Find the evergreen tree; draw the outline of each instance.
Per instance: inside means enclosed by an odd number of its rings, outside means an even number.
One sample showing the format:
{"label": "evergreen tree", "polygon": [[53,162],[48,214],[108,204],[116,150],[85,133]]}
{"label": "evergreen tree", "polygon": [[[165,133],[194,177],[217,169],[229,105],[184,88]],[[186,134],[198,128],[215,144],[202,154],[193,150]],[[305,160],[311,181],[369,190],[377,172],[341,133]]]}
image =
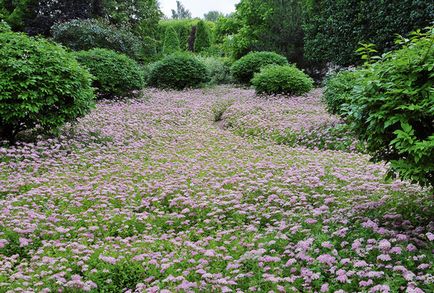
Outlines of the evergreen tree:
{"label": "evergreen tree", "polygon": [[203,20],[202,20],[198,22],[196,36],[194,50],[195,48],[195,52],[200,52],[205,50],[209,48],[211,44],[211,38],[209,30],[207,26]]}
{"label": "evergreen tree", "polygon": [[172,9],[172,18],[175,19],[190,19],[192,18],[191,13],[188,9],[186,9],[180,1],[176,1],[177,7],[176,11]]}
{"label": "evergreen tree", "polygon": [[180,51],[180,43],[178,35],[176,31],[173,27],[170,26],[166,29],[164,42],[163,45],[163,54],[167,55]]}

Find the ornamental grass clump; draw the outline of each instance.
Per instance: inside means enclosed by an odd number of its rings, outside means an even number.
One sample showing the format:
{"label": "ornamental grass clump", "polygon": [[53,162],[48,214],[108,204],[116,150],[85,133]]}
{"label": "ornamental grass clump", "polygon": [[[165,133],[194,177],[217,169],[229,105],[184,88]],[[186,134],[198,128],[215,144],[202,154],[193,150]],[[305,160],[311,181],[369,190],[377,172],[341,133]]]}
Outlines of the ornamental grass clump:
{"label": "ornamental grass clump", "polygon": [[313,79],[294,66],[282,65],[284,66],[272,65],[263,68],[260,72],[255,75],[251,82],[258,94],[267,94],[271,95],[275,94],[294,95],[299,95],[304,94],[313,89]]}
{"label": "ornamental grass clump", "polygon": [[88,113],[94,104],[94,94],[91,86],[92,76],[76,61],[72,55],[59,46],[43,39],[31,38],[23,34],[9,32],[0,34],[0,139],[7,139],[11,144],[15,143],[17,135],[22,131],[31,129],[37,126],[46,131],[51,130]]}

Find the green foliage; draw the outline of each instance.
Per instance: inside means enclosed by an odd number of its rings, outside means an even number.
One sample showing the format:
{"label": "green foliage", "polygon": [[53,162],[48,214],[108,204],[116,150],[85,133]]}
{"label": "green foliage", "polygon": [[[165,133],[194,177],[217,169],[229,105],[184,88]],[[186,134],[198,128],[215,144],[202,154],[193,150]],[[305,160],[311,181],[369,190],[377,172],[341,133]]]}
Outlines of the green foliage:
{"label": "green foliage", "polygon": [[157,0],[133,0],[127,1],[113,0],[20,0],[0,0],[0,13],[2,10],[6,19],[12,26],[16,30],[24,31],[32,35],[42,34],[48,36],[51,28],[54,24],[66,22],[76,19],[83,19],[102,18],[117,26],[121,26],[139,36],[155,38],[158,26],[158,22],[162,14],[159,9]]}
{"label": "green foliage", "polygon": [[148,83],[152,86],[160,88],[165,88],[181,90],[185,88],[191,88],[200,86],[200,85],[209,81],[208,73],[204,64],[200,62],[197,58],[190,54],[184,53],[178,53],[166,57],[160,61],[154,64],[150,73]]}
{"label": "green foliage", "polygon": [[[195,27],[198,25],[199,21],[198,19],[178,19],[180,20],[174,19],[176,20],[164,20],[160,21],[159,26],[159,30],[158,39],[163,41],[168,27],[173,27],[177,33],[180,42],[180,46],[182,51],[188,51],[186,50],[193,51],[194,49],[194,41],[196,36]],[[207,27],[209,32],[213,32],[214,23],[206,21],[204,22]],[[192,42],[193,46],[189,45],[189,41]]]}
{"label": "green foliage", "polygon": [[172,13],[172,19],[191,19],[191,12],[187,9],[184,6],[180,1],[176,1],[176,6],[177,4],[176,10],[171,9]]}
{"label": "green foliage", "polygon": [[197,52],[201,52],[208,49],[211,45],[211,36],[208,28],[203,20],[200,20],[197,25],[196,38],[194,44],[194,51]]}
{"label": "green foliage", "polygon": [[158,23],[162,15],[163,15],[159,8],[159,4],[157,0],[131,0],[127,1],[121,0],[100,0],[102,8],[102,17],[118,27],[123,27],[138,36],[143,37],[147,37],[155,39],[158,32]]}
{"label": "green foliage", "polygon": [[11,27],[6,22],[2,20],[0,20],[0,33],[6,32],[10,32],[11,31]]}
{"label": "green foliage", "polygon": [[209,12],[204,14],[204,19],[208,21],[216,22],[220,17],[224,17],[223,13],[222,13],[218,11],[209,11]]}
{"label": "green foliage", "polygon": [[345,114],[345,109],[342,107],[349,104],[351,97],[351,93],[354,87],[355,82],[359,73],[358,71],[342,71],[333,75],[327,79],[326,83],[326,87],[323,98],[326,104],[329,113],[344,116]]}
{"label": "green foliage", "polygon": [[232,83],[233,79],[232,78],[230,67],[230,63],[227,58],[209,57],[199,57],[199,59],[206,67],[209,74],[210,80],[210,84],[227,84]]}
{"label": "green foliage", "polygon": [[432,1],[410,0],[403,0],[398,2],[374,0],[370,1],[344,0],[314,0],[307,11],[304,28],[305,36],[305,54],[307,59],[316,62],[331,62],[341,65],[349,65],[358,63],[358,58],[355,52],[361,42],[376,43],[378,52],[384,52],[394,47],[394,34],[400,34],[404,35],[417,28],[427,26],[434,18],[434,5]]}
{"label": "green foliage", "polygon": [[300,95],[310,91],[313,87],[313,81],[310,77],[294,66],[282,65],[270,65],[262,68],[260,72],[255,74],[254,78],[251,81],[258,94],[277,94],[296,95]]}
{"label": "green foliage", "polygon": [[17,134],[21,131],[34,128],[36,126],[48,131],[86,114],[94,104],[94,95],[91,86],[91,75],[68,53],[61,47],[42,39],[33,39],[23,34],[11,33],[0,33],[0,136],[14,143]]}
{"label": "green foliage", "polygon": [[401,38],[397,41],[402,45],[401,49],[384,54],[377,62],[366,63],[364,68],[360,69],[360,76],[355,83],[348,112],[354,130],[362,141],[366,141],[369,152],[373,155],[373,159],[378,161],[383,160],[390,162],[390,175],[399,174],[401,178],[424,185],[434,185],[434,64],[434,31],[432,27],[425,33],[418,31],[412,34],[411,40]]}
{"label": "green foliage", "polygon": [[177,33],[173,27],[167,27],[164,40],[162,53],[166,55],[169,55],[174,53],[180,51],[180,42]]}
{"label": "green foliage", "polygon": [[210,34],[209,29],[205,23],[205,22],[201,20],[201,21],[198,22],[197,27],[196,36],[194,46],[194,51],[197,52],[201,52],[208,49],[211,45],[211,38]]}
{"label": "green foliage", "polygon": [[259,72],[262,67],[269,65],[287,65],[288,63],[287,59],[283,56],[280,55],[273,52],[252,52],[238,60],[232,65],[231,70],[233,76],[236,81],[243,84],[249,84],[255,73]]}
{"label": "green foliage", "polygon": [[302,9],[304,0],[275,0],[271,1],[253,0],[242,0],[237,6],[235,17],[240,29],[230,38],[228,46],[231,56],[238,58],[251,51],[273,51],[285,56],[292,62],[303,65],[303,33],[302,29],[303,17],[303,11]]}
{"label": "green foliage", "polygon": [[55,25],[52,29],[52,34],[55,41],[65,45],[72,49],[77,51],[82,50],[89,50],[95,48],[105,48],[125,54],[136,60],[143,60],[152,56],[155,52],[155,48],[152,48],[152,44],[146,45],[140,38],[128,31],[114,27],[104,22],[93,20],[75,20]]}
{"label": "green foliage", "polygon": [[104,97],[123,96],[129,95],[132,91],[142,89],[144,85],[142,69],[140,67],[135,61],[123,54],[120,54],[110,50],[97,48],[89,51],[84,51],[76,52],[75,55],[80,64],[89,69],[90,73],[95,77],[94,84],[98,91],[99,95]]}

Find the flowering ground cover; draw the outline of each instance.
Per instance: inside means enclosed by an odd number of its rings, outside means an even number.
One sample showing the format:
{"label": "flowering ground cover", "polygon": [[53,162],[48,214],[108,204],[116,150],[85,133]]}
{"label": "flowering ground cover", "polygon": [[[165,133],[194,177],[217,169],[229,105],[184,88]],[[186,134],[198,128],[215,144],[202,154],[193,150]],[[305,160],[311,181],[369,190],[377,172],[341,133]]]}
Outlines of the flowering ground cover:
{"label": "flowering ground cover", "polygon": [[[226,87],[180,92],[146,90],[143,98],[131,101],[100,102],[95,110],[76,125],[67,126],[60,137],[33,144],[23,144],[10,148],[0,148],[0,291],[11,292],[82,292],[269,292],[433,292],[434,211],[432,193],[405,182],[384,180],[385,165],[369,163],[369,157],[347,144],[343,151],[332,150],[340,137],[331,135],[327,143],[318,146],[316,137],[308,135],[291,143],[275,143],[270,133],[289,131],[298,134],[304,129],[318,129],[326,123],[340,123],[335,118],[327,115],[316,91],[306,97],[265,99],[255,98],[252,91]],[[245,135],[246,125],[265,135]]]}

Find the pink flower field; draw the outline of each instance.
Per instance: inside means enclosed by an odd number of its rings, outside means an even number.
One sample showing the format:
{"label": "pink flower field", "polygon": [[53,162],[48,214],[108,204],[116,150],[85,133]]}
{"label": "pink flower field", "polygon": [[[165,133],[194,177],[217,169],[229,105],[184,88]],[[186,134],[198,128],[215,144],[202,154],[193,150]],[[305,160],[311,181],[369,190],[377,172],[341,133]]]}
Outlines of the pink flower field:
{"label": "pink flower field", "polygon": [[316,90],[303,97],[256,97],[253,91],[228,87],[182,91],[146,90],[138,100],[101,101],[93,112],[75,124],[64,127],[59,137],[0,149],[0,292],[434,292],[434,201],[431,192],[410,183],[383,179],[388,166],[370,163],[362,145],[344,129],[339,119],[328,115],[321,101],[321,91]]}

